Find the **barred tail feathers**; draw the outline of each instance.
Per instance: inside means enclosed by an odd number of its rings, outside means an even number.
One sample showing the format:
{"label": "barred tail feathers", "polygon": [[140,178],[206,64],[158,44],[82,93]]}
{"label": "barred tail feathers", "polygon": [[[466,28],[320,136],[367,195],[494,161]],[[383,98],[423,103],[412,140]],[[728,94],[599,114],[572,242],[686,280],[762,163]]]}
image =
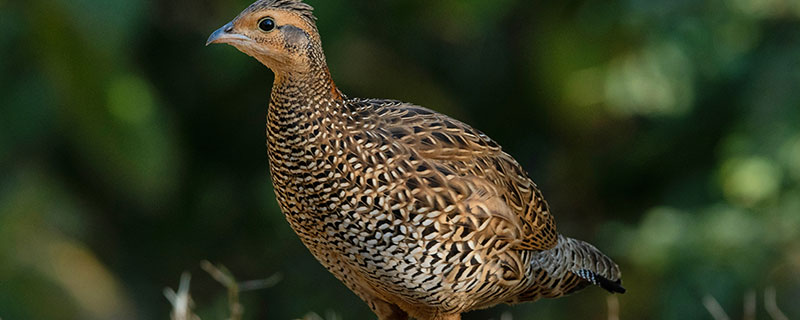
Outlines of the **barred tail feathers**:
{"label": "barred tail feathers", "polygon": [[535,253],[530,257],[531,269],[528,274],[533,280],[530,288],[518,297],[518,302],[535,300],[543,297],[552,298],[569,294],[584,288],[590,284],[596,285],[612,293],[625,293],[625,288],[621,286],[621,274],[618,266],[612,260],[589,243],[559,235],[557,245],[551,249]]}

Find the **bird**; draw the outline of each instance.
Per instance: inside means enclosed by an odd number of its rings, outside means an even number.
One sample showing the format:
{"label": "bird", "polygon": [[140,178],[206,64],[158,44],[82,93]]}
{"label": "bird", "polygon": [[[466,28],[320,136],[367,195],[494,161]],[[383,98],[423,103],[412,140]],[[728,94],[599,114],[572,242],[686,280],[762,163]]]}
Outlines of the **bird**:
{"label": "bird", "polygon": [[205,45],[224,42],[259,61],[275,74],[267,110],[267,152],[275,197],[288,223],[316,259],[339,280],[365,302],[380,320],[410,319],[457,320],[467,311],[566,295],[594,284],[612,293],[624,293],[619,266],[591,244],[558,234],[552,213],[541,192],[520,164],[484,133],[460,121],[427,108],[394,100],[349,98],[335,85],[328,67],[312,6],[300,0],[258,0],[211,34]]}

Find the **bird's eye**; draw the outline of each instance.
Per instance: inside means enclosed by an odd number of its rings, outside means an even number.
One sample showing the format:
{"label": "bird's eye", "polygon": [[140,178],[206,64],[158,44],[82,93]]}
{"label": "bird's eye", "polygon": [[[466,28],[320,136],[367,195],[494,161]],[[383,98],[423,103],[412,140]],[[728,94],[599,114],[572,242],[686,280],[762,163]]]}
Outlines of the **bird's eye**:
{"label": "bird's eye", "polygon": [[276,25],[273,19],[268,17],[269,18],[264,18],[259,21],[258,27],[263,31],[267,32],[272,31],[275,27]]}

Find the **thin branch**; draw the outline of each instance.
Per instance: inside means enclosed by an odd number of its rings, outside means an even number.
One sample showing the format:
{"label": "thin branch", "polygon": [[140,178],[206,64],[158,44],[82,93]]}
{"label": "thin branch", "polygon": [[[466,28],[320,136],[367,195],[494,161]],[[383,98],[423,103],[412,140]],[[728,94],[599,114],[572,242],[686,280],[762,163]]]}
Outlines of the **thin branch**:
{"label": "thin branch", "polygon": [[326,311],[326,319],[329,320],[340,320],[340,318],[337,313],[331,310],[327,310],[329,311]]}
{"label": "thin branch", "polygon": [[312,312],[307,314],[302,318],[298,319],[296,320],[326,320],[317,314]]}
{"label": "thin branch", "polygon": [[201,268],[207,272],[216,280],[228,289],[228,300],[230,312],[230,320],[240,320],[242,316],[244,308],[239,301],[239,287],[235,279],[227,268],[222,265],[215,266],[207,260],[203,260],[201,263]]}
{"label": "thin branch", "polygon": [[[237,283],[236,279],[228,269],[222,265],[215,265],[204,259],[201,263],[201,267],[218,282],[228,289],[228,304],[230,312],[229,320],[241,320],[244,311],[244,307],[239,301],[239,296],[240,292],[267,288],[273,286],[281,280],[281,275],[277,274],[265,279],[254,280]],[[191,277],[188,272],[184,272],[181,276],[179,287],[177,292],[170,288],[165,288],[163,293],[172,305],[171,320],[201,320],[198,316],[193,313],[194,303],[189,292],[189,288]]]}
{"label": "thin branch", "polygon": [[277,273],[265,279],[252,280],[241,282],[238,285],[241,293],[242,292],[257,290],[264,289],[271,287],[275,285],[282,280],[282,274]]}
{"label": "thin branch", "polygon": [[619,300],[617,295],[608,295],[607,299],[608,313],[608,320],[619,320]]}
{"label": "thin branch", "polygon": [[756,294],[754,290],[750,290],[744,297],[744,301],[743,303],[744,307],[743,314],[743,320],[756,320],[756,309],[757,301]]}
{"label": "thin branch", "polygon": [[710,295],[706,295],[703,299],[703,303],[706,308],[715,320],[730,320],[729,316],[725,312],[719,303],[714,297]]}
{"label": "thin branch", "polygon": [[188,272],[184,272],[181,276],[179,286],[177,292],[170,288],[165,288],[163,293],[172,305],[171,320],[199,320],[199,317],[192,312],[193,306],[193,302],[189,293],[189,289],[191,277]]}
{"label": "thin branch", "polygon": [[778,308],[776,300],[776,291],[774,287],[769,287],[765,289],[764,298],[764,304],[766,310],[773,320],[788,320],[788,317]]}

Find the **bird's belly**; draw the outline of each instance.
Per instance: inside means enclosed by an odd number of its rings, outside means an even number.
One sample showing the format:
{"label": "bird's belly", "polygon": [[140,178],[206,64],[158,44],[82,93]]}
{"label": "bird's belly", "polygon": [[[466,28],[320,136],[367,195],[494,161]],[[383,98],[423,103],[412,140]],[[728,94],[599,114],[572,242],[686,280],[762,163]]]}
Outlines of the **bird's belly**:
{"label": "bird's belly", "polygon": [[376,198],[372,205],[358,202],[354,205],[342,204],[338,211],[329,212],[323,215],[315,214],[301,215],[318,219],[314,224],[293,222],[292,226],[315,257],[331,272],[360,296],[364,290],[376,291],[398,304],[402,303],[447,312],[469,310],[481,302],[489,300],[503,300],[501,287],[494,285],[491,262],[485,263],[479,259],[472,259],[471,249],[467,243],[450,242],[425,232],[428,225],[423,224],[422,219],[400,219],[377,204],[383,202]]}
{"label": "bird's belly", "polygon": [[[393,187],[369,190],[370,186],[354,184],[353,180],[338,180],[336,175],[331,175],[329,192],[308,193],[319,188],[315,185],[296,184],[297,179],[275,184],[277,198],[290,224],[317,260],[353,291],[362,296],[375,292],[397,304],[403,304],[445,312],[459,312],[480,306],[487,302],[503,301],[510,292],[506,286],[497,285],[497,278],[493,274],[503,262],[486,259],[497,255],[485,252],[486,248],[475,248],[475,243],[465,240],[454,241],[450,235],[439,234],[436,218],[431,218],[433,212],[416,207],[412,196],[399,197]],[[450,230],[456,230],[457,226],[450,226]],[[397,210],[398,204],[403,210]]]}

